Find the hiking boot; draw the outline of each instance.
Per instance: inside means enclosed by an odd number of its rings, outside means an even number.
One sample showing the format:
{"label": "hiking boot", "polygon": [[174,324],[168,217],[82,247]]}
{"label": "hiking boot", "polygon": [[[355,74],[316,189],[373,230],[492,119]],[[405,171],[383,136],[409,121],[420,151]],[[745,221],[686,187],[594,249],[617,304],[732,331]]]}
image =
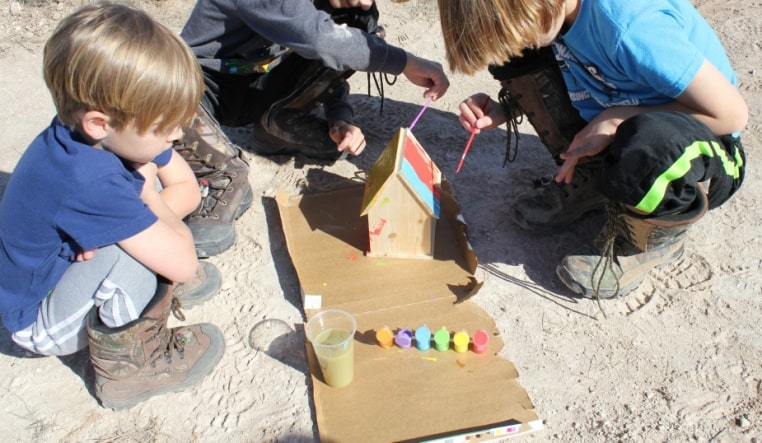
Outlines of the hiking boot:
{"label": "hiking boot", "polygon": [[[253,151],[262,155],[301,154],[319,160],[336,161],[341,155],[336,143],[330,138],[328,121],[320,115],[323,104],[330,100],[343,100],[349,91],[345,80],[355,72],[350,70],[340,71],[330,69],[317,60],[307,60],[295,54],[289,54],[276,69],[283,73],[283,78],[293,78],[286,94],[270,105],[260,118],[255,121]],[[270,75],[277,75],[274,70]]]}
{"label": "hiking boot", "polygon": [[174,291],[174,297],[179,301],[182,308],[192,308],[210,299],[218,292],[221,287],[222,281],[222,275],[215,265],[206,261],[199,261],[197,271],[193,279],[187,282],[175,285]]}
{"label": "hiking boot", "polygon": [[199,111],[191,128],[183,128],[183,138],[175,144],[174,149],[187,161],[198,180],[202,198],[198,208],[186,217],[185,221],[193,235],[197,256],[202,258],[216,255],[230,248],[235,240],[235,231],[234,222],[252,205],[253,193],[248,180],[249,166],[243,158],[242,151],[230,142],[219,126],[200,106]]}
{"label": "hiking boot", "polygon": [[621,208],[618,204],[610,204],[607,223],[598,241],[600,245],[597,251],[590,251],[566,256],[556,270],[557,275],[566,286],[574,292],[586,298],[607,299],[625,295],[635,289],[640,284],[651,269],[669,264],[678,259],[683,254],[685,237],[690,226],[706,213],[708,206],[708,199],[701,191],[692,208],[680,214],[649,218],[639,216]]}
{"label": "hiking boot", "polygon": [[283,155],[300,153],[308,157],[319,160],[332,161],[338,160],[342,153],[329,135],[329,126],[327,120],[297,109],[285,109],[271,108],[259,121],[255,126],[254,135],[256,141],[252,149],[259,155]]}
{"label": "hiking boot", "polygon": [[168,329],[167,322],[172,303],[172,289],[170,284],[162,282],[157,289],[157,293],[142,313],[140,318],[116,328],[108,328],[100,320],[96,307],[87,318],[90,358],[95,370],[95,392],[104,407],[116,410],[128,408],[155,395],[168,392],[176,392],[199,383],[206,375],[210,374],[223,355],[225,345],[222,330],[211,324],[205,323]]}
{"label": "hiking boot", "polygon": [[[286,73],[286,78],[291,78],[288,74],[299,73],[289,86],[289,93],[272,104],[268,110],[255,122],[253,151],[261,155],[283,155],[300,154],[318,160],[333,162],[347,155],[338,150],[337,144],[329,137],[329,124],[326,119],[318,116],[316,112],[327,100],[348,94],[348,86],[345,81],[356,72],[352,70],[340,71],[328,68],[320,60],[307,60],[295,54],[289,54],[276,69]],[[369,34],[385,38],[385,30],[378,22],[379,12],[374,2],[367,10],[359,8],[333,8],[328,2],[317,2],[316,7],[330,14],[335,23],[359,29]]]}
{"label": "hiking boot", "polygon": [[557,165],[563,163],[559,155],[566,151],[576,134],[587,124],[580,116],[578,111],[573,106],[552,48],[548,46],[535,49],[526,49],[520,57],[513,57],[501,65],[490,65],[488,69],[492,76],[502,84],[498,97],[510,131],[515,139],[515,149],[511,155],[511,136],[508,137],[504,164],[515,159],[519,138],[518,124],[525,115]]}
{"label": "hiking boot", "polygon": [[533,188],[519,195],[512,205],[511,215],[515,223],[527,231],[538,233],[545,233],[557,231],[567,226],[589,212],[603,209],[607,201],[606,197],[595,189],[595,179],[600,167],[591,162],[586,162],[577,166],[572,183],[568,184],[556,182],[553,177],[545,177],[535,181]]}
{"label": "hiking boot", "polygon": [[[525,50],[521,57],[513,57],[502,65],[489,65],[489,71],[501,84],[499,100],[511,132],[515,138],[515,147],[511,151],[511,137],[508,138],[504,164],[515,159],[518,148],[519,135],[518,126],[525,115],[556,164],[562,164],[561,154],[566,151],[577,132],[587,125],[572,105],[553,51],[550,47]],[[594,180],[600,168],[600,158],[582,160],[577,166],[572,184],[558,183],[550,176],[534,181],[534,188],[519,195],[513,205],[512,217],[519,226],[531,232],[544,233],[556,231],[572,223],[588,212],[602,209],[606,202],[606,198],[595,189]]]}

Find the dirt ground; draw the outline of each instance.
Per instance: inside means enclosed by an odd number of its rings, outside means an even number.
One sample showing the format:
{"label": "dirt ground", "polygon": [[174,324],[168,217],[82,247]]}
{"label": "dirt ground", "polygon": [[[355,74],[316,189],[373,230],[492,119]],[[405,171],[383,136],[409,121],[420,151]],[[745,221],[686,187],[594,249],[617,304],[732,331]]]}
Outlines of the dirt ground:
{"label": "dirt ground", "polygon": [[[742,137],[748,154],[747,183],[731,201],[702,218],[691,231],[685,255],[673,265],[654,271],[632,295],[601,304],[573,297],[556,278],[554,268],[563,256],[594,237],[603,220],[592,215],[559,234],[541,236],[524,233],[508,218],[509,202],[534,179],[554,168],[529,124],[520,125],[521,139],[517,161],[502,167],[507,134],[504,127],[476,137],[461,174],[454,173],[468,134],[457,123],[457,104],[475,91],[497,94],[498,84],[485,73],[470,77],[452,74],[449,92],[429,108],[415,127],[415,135],[453,185],[470,229],[470,241],[480,261],[477,277],[485,283],[475,300],[493,316],[506,344],[500,355],[512,361],[546,429],[522,438],[529,441],[605,442],[620,441],[762,442],[762,345],[760,324],[762,284],[762,193],[758,157],[762,139],[762,2],[753,0],[695,0],[696,6],[712,23],[725,44],[751,112],[751,120]],[[277,210],[272,199],[279,189],[296,194],[306,186],[326,185],[309,181],[316,171],[351,177],[356,170],[367,170],[400,126],[407,126],[423,105],[422,91],[402,78],[385,87],[384,111],[374,85],[368,98],[368,77],[361,72],[352,76],[353,101],[369,143],[364,155],[328,166],[287,158],[260,158],[247,152],[255,204],[237,221],[238,240],[232,249],[210,259],[224,274],[223,290],[205,305],[186,311],[188,323],[207,321],[220,325],[226,337],[227,350],[216,371],[195,388],[151,399],[125,412],[100,408],[92,393],[93,374],[85,352],[64,358],[20,358],[9,342],[9,333],[0,328],[0,441],[178,441],[305,442],[318,440],[302,338],[294,332],[303,321],[297,278],[288,256]],[[81,3],[74,1],[3,1],[0,7],[0,101],[7,111],[0,113],[3,142],[0,148],[0,191],[4,188],[17,160],[33,137],[48,125],[55,113],[41,76],[41,47],[59,20]],[[415,0],[402,3],[378,0],[389,42],[445,63],[435,1]],[[194,3],[188,0],[139,3],[162,22],[179,31]],[[245,149],[250,132],[231,129],[230,135]],[[282,329],[260,327],[265,319]],[[290,338],[268,347],[281,334]]]}

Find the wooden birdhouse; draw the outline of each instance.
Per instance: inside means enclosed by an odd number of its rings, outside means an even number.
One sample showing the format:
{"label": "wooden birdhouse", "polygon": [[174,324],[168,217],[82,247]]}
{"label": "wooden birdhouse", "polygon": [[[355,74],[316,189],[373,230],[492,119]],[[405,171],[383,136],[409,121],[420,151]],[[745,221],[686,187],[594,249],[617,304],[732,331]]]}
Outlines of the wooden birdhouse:
{"label": "wooden birdhouse", "polygon": [[377,257],[412,258],[432,258],[434,253],[436,222],[440,214],[440,197],[441,173],[409,129],[401,128],[387,146],[369,171],[363,198],[361,215],[367,215],[369,240],[368,256]]}

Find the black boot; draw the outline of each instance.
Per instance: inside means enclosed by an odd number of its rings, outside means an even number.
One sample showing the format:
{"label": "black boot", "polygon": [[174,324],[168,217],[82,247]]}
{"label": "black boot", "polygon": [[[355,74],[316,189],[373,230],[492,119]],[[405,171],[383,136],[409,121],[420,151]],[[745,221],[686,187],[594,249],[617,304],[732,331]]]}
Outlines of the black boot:
{"label": "black boot", "polygon": [[[501,84],[499,100],[515,138],[514,150],[512,154],[510,135],[506,147],[505,162],[512,161],[518,148],[518,125],[523,117],[527,118],[556,164],[563,164],[560,154],[566,151],[575,135],[587,124],[572,105],[552,48],[544,47],[525,51],[522,57],[512,58],[501,66],[491,65],[488,70]],[[562,229],[588,212],[603,209],[607,200],[594,186],[594,179],[600,170],[600,158],[583,158],[578,164],[571,184],[558,184],[551,178],[542,178],[535,180],[536,186],[520,194],[513,203],[512,219],[522,228],[534,232],[550,232]]]}
{"label": "black boot", "polygon": [[255,124],[254,135],[255,139],[254,151],[261,155],[301,154],[315,159],[333,161],[341,155],[336,143],[329,137],[329,126],[327,120],[317,114],[324,101],[337,93],[336,88],[349,88],[345,81],[354,71],[338,71],[325,67],[318,61],[308,61],[292,53],[277,69],[305,69],[299,77],[296,85],[287,96],[275,102]]}
{"label": "black boot", "polygon": [[[349,87],[345,80],[355,73],[351,70],[337,71],[324,66],[320,61],[307,60],[293,53],[286,57],[270,74],[285,81],[291,81],[295,77],[292,73],[299,72],[289,93],[274,103],[256,123],[254,134],[255,138],[254,151],[263,155],[295,154],[299,153],[315,159],[333,161],[342,156],[335,143],[329,136],[329,126],[327,120],[319,115],[319,108],[329,100],[343,100],[348,95]],[[367,10],[358,7],[333,9],[327,1],[316,1],[314,6],[329,13],[335,22],[359,29],[384,39],[384,29],[378,23],[378,11],[375,3]]]}

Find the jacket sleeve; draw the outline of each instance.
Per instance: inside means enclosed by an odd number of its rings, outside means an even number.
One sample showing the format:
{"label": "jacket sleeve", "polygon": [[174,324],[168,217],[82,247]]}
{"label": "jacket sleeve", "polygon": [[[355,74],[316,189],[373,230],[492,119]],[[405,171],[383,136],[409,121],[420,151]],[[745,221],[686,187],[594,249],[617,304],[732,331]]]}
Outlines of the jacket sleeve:
{"label": "jacket sleeve", "polygon": [[321,60],[326,66],[339,71],[350,70],[373,72],[380,72],[397,75],[401,73],[407,61],[406,52],[400,48],[388,44],[382,38],[345,25],[337,25],[328,13],[317,9],[310,0],[240,0],[238,4],[239,16],[249,27],[262,36],[271,41],[294,51],[305,58]]}

